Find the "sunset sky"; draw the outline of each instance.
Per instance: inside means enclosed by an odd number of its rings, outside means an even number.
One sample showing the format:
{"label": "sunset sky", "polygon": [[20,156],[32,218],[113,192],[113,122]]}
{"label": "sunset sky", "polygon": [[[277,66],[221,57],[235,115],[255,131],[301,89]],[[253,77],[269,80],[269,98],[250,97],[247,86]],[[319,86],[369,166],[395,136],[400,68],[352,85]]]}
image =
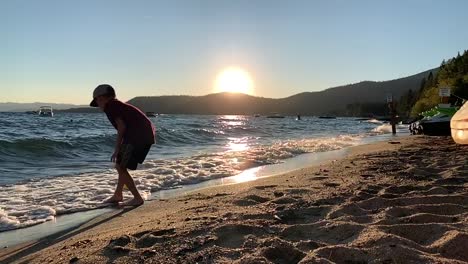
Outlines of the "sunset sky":
{"label": "sunset sky", "polygon": [[[108,83],[114,86],[120,99],[125,100],[144,95],[203,95],[219,91],[219,76],[229,76],[224,82],[248,83],[250,93],[257,96],[279,98],[306,91],[315,91],[365,80],[383,81],[407,76],[439,66],[443,59],[448,59],[468,49],[468,15],[468,1],[395,1],[312,1],[239,0],[235,1],[210,0],[162,1],[32,1],[0,1],[0,102],[41,102],[88,104],[93,90],[99,83]],[[227,68],[241,69],[240,75],[222,73]]]}

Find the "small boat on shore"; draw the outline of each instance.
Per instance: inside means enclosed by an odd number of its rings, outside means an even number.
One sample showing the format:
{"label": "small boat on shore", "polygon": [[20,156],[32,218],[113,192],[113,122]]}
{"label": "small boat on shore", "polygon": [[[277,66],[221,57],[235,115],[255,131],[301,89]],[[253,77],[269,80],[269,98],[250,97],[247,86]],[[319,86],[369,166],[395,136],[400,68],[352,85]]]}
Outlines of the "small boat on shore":
{"label": "small boat on shore", "polygon": [[433,136],[447,136],[451,134],[450,126],[450,122],[451,116],[449,116],[442,114],[438,114],[428,119],[422,119],[419,123],[419,124],[422,128],[422,133],[426,135]]}
{"label": "small boat on shore", "polygon": [[443,106],[445,107],[438,106],[430,110],[422,113],[421,113],[424,117],[416,123],[414,125],[410,125],[410,131],[413,133],[412,129],[419,133],[431,136],[450,136],[451,134],[450,122],[452,117],[457,111],[459,107],[451,107]]}
{"label": "small boat on shore", "polygon": [[285,116],[281,115],[278,114],[278,113],[274,113],[272,114],[267,116],[267,118],[285,118]]}
{"label": "small boat on shore", "polygon": [[53,114],[54,116],[53,110],[51,106],[41,106],[37,112],[39,116],[49,117],[53,117]]}

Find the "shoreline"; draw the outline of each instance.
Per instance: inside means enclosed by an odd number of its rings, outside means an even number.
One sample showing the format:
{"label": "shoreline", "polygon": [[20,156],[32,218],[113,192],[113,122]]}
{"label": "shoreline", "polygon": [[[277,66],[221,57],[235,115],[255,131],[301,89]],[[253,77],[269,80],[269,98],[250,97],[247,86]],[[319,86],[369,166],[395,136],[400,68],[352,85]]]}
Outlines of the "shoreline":
{"label": "shoreline", "polygon": [[[245,138],[247,143],[238,144],[238,140],[224,135],[223,138],[212,141],[208,135],[204,136],[205,143],[192,147],[181,145],[170,152],[167,146],[158,146],[143,165],[133,174],[143,198],[147,199],[158,190],[170,189],[185,185],[190,185],[215,178],[221,178],[239,173],[249,168],[267,164],[277,164],[300,154],[343,148],[361,143],[367,138],[379,138],[381,133],[375,132],[325,136],[314,132],[305,139],[298,138],[296,133],[290,141],[279,135],[277,140],[269,137],[262,139],[255,137],[242,137],[241,142]],[[8,169],[9,162],[5,163],[8,171],[0,180],[1,197],[4,201],[3,207],[3,216],[0,220],[0,231],[19,229],[45,222],[59,220],[60,216],[77,212],[91,210],[105,206],[101,202],[113,193],[116,182],[115,172],[108,158],[97,156],[96,164],[80,159],[77,163],[66,158],[50,165],[47,161],[38,167],[43,169],[32,171],[27,166],[22,170]],[[60,148],[60,141],[40,140],[38,144],[42,150],[54,149],[53,153],[44,153],[45,156],[58,154],[66,149]],[[265,129],[278,129],[278,123],[268,124]],[[21,146],[21,140],[11,146],[15,149]],[[111,139],[106,135],[98,141]],[[208,120],[196,120],[205,125]],[[25,148],[36,148],[29,144],[25,144]],[[256,134],[259,126],[249,133]],[[0,233],[0,244],[5,240]],[[76,168],[76,172],[69,172],[70,168]],[[78,137],[74,140],[82,141],[83,137]],[[17,157],[20,162],[26,157]],[[193,119],[182,121],[192,123]],[[375,125],[366,123],[365,127]],[[197,128],[198,133],[205,130]],[[27,171],[32,175],[24,176]],[[107,155],[105,151],[98,155]],[[11,171],[18,176],[10,175]],[[64,143],[67,148],[72,146]],[[125,196],[130,197],[128,191]],[[221,123],[226,122],[221,118]],[[69,190],[73,185],[73,191]],[[81,148],[75,149],[80,152]],[[310,128],[311,124],[305,126]]]}
{"label": "shoreline", "polygon": [[[183,185],[178,188],[162,190],[153,193],[146,203],[163,199],[172,199],[184,196],[196,191],[200,191],[207,188],[243,183],[249,181],[254,181],[262,178],[275,176],[289,172],[299,168],[314,166],[333,160],[342,158],[346,156],[349,148],[342,149],[324,152],[308,153],[304,154],[288,159],[283,163],[277,164],[265,165],[248,169],[237,175],[205,181],[195,184]],[[23,228],[0,232],[0,236],[4,241],[0,240],[0,258],[1,260],[3,250],[24,245],[32,244],[40,240],[64,231],[79,228],[79,226],[85,224],[102,215],[112,215],[122,210],[111,207],[104,207],[91,210],[68,214],[60,215],[54,220]]]}
{"label": "shoreline", "polygon": [[[220,188],[231,185],[245,184],[251,181],[255,181],[270,177],[280,177],[285,174],[300,169],[315,167],[319,167],[333,160],[339,159],[343,159],[355,152],[359,152],[358,148],[373,146],[393,138],[391,137],[371,140],[359,145],[332,151],[313,153],[307,153],[288,159],[285,163],[268,165],[248,169],[242,173],[254,171],[255,176],[249,175],[246,180],[244,176],[239,180],[235,178],[239,175],[206,181],[196,184],[182,186],[178,188],[159,191],[152,195],[151,198],[145,204],[171,199],[175,199],[189,195],[195,192],[201,192],[215,188]],[[103,219],[111,218],[115,215],[129,210],[129,208],[119,209],[110,207],[106,208],[98,209],[59,216],[69,218],[69,216],[79,215],[79,217],[75,222],[63,224],[63,227],[57,230],[52,221],[28,227],[4,232],[7,233],[12,233],[11,237],[21,236],[25,232],[31,231],[37,233],[36,229],[45,234],[29,239],[20,239],[16,244],[5,244],[0,247],[0,262],[19,250],[26,249],[26,256],[35,251],[26,248],[38,246],[38,244],[50,244],[49,240],[54,240],[68,233],[74,233],[93,225]],[[83,213],[93,215],[93,212],[103,210],[108,212],[94,214],[94,217],[82,217]],[[41,231],[43,225],[50,225],[51,231]],[[293,170],[291,164],[301,166]],[[312,164],[305,164],[304,161],[310,160]],[[397,138],[405,138],[408,136],[397,136]],[[302,159],[302,163],[295,162]],[[263,168],[260,172],[256,169]],[[286,164],[286,169],[282,168]]]}
{"label": "shoreline", "polygon": [[[461,262],[466,257],[455,242],[468,242],[466,231],[467,221],[467,207],[455,206],[450,214],[418,212],[426,203],[414,204],[418,199],[443,200],[440,194],[445,194],[450,201],[435,201],[442,204],[458,204],[468,201],[465,178],[460,177],[465,170],[464,166],[453,164],[436,155],[427,157],[433,162],[423,168],[424,163],[412,163],[422,158],[421,150],[446,156],[464,147],[454,146],[445,147],[447,140],[439,139],[439,143],[426,145],[429,139],[422,137],[399,137],[391,139],[394,144],[383,142],[352,147],[352,154],[342,159],[282,174],[233,185],[211,187],[180,197],[153,201],[133,210],[126,211],[116,216],[100,216],[69,234],[66,240],[51,239],[21,252],[28,256],[18,261],[38,263],[50,261],[58,263],[75,260],[81,263],[96,263],[112,260],[127,261],[136,260],[142,256],[148,262],[203,261],[207,256],[221,263],[241,260],[247,263],[291,256],[302,263],[323,258],[339,262],[345,258],[352,258],[358,261],[374,256],[382,257],[384,251],[377,248],[373,251],[359,250],[375,244],[382,246],[389,241],[396,245],[385,251],[400,250],[401,256],[417,261]],[[408,219],[423,226],[412,227],[422,232],[427,228],[441,236],[428,246],[423,243],[425,239],[409,231],[398,234],[397,229],[384,226],[405,225],[398,222],[401,217],[384,215],[375,223],[374,214],[378,215],[392,209],[385,203],[392,199],[402,199],[415,194],[414,200],[398,200],[399,203],[409,203],[405,209],[416,212],[416,217]],[[401,177],[404,175],[435,177],[434,187],[426,180]],[[9,256],[1,255],[0,260],[15,261],[21,256],[18,251]],[[438,171],[430,166],[440,163],[444,166],[444,170]],[[362,203],[363,212],[354,207],[353,203]],[[455,223],[447,222],[451,218],[458,218]],[[441,248],[445,252],[434,253]],[[444,247],[446,242],[453,247]],[[425,224],[426,217],[431,219]],[[334,233],[332,229],[341,230]]]}
{"label": "shoreline", "polygon": [[[269,177],[285,173],[299,169],[317,165],[331,160],[343,158],[347,156],[350,148],[357,147],[353,146],[341,149],[322,152],[314,152],[302,154],[285,160],[285,162],[277,164],[264,165],[247,169],[239,174],[232,176],[204,181],[194,184],[182,185],[177,188],[161,190],[153,193],[147,202],[153,201],[157,199],[166,199],[186,195],[191,192],[223,185],[236,184],[265,177]],[[98,216],[107,212],[111,214],[118,209],[111,207],[104,207],[68,214],[58,215],[54,220],[22,228],[0,232],[0,257],[2,254],[2,249],[13,248],[18,245],[34,243],[36,241],[63,231],[76,228]],[[363,138],[359,145],[366,145],[395,138],[387,134],[378,136]]]}

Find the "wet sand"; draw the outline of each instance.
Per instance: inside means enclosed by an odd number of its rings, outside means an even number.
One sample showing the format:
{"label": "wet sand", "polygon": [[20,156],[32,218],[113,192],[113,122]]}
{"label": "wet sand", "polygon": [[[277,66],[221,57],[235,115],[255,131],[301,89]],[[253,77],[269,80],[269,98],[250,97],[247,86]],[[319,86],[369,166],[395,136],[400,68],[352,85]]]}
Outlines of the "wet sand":
{"label": "wet sand", "polygon": [[68,230],[43,240],[0,250],[0,262],[35,263],[274,263],[466,263],[468,259],[468,165],[466,157],[468,146],[455,145],[450,137],[417,137],[396,138],[392,141],[354,147],[351,155],[346,158],[276,176],[239,184],[207,188],[183,197],[149,202],[135,209],[120,210],[99,217],[77,229]]}

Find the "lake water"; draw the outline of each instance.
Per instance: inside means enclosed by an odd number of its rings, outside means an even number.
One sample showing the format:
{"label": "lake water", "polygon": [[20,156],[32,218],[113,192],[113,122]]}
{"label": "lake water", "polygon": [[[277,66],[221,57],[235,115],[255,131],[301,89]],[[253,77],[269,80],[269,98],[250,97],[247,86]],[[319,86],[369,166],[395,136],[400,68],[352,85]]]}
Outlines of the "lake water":
{"label": "lake water", "polygon": [[[117,177],[110,159],[115,142],[116,132],[104,114],[56,113],[55,117],[44,117],[23,113],[0,113],[0,232],[25,227],[52,220],[58,215],[90,210],[104,207],[102,201],[111,196],[115,188]],[[337,150],[371,141],[380,135],[390,132],[390,126],[376,120],[358,120],[353,118],[322,119],[315,117],[304,117],[298,121],[295,117],[273,118],[246,116],[221,116],[162,115],[150,118],[157,128],[156,144],[152,148],[145,162],[138,170],[131,173],[143,197],[148,198],[157,191],[177,188],[215,179],[220,179],[239,174],[246,170],[272,164],[278,164],[302,154]],[[400,126],[401,131],[406,131],[406,127]]]}

